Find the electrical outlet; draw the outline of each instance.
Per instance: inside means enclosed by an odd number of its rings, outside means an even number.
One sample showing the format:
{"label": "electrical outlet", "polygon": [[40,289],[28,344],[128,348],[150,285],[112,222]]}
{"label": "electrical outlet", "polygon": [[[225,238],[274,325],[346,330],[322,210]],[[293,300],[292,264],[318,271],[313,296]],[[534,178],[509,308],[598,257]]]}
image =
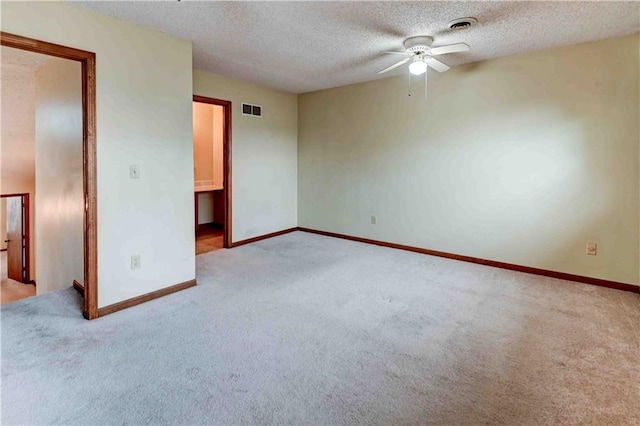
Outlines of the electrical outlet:
{"label": "electrical outlet", "polygon": [[131,268],[132,270],[139,269],[141,266],[141,259],[140,255],[135,255],[131,256]]}
{"label": "electrical outlet", "polygon": [[139,166],[137,165],[130,165],[130,179],[138,179],[140,176]]}
{"label": "electrical outlet", "polygon": [[377,217],[375,216],[371,216],[371,224],[375,224],[373,225],[377,224]]}
{"label": "electrical outlet", "polygon": [[597,255],[597,243],[595,242],[587,242],[586,250],[586,254],[589,255]]}

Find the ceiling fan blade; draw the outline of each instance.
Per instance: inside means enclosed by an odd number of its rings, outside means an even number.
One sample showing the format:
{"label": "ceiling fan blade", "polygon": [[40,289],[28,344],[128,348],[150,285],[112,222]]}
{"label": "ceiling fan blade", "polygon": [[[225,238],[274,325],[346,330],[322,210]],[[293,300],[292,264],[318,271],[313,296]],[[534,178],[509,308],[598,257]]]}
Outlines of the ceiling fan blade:
{"label": "ceiling fan blade", "polygon": [[381,74],[385,73],[402,65],[406,63],[411,60],[410,56],[409,58],[404,59],[397,63],[378,72],[377,74]]}
{"label": "ceiling fan blade", "polygon": [[465,43],[458,43],[439,47],[431,48],[429,52],[430,54],[435,55],[447,54],[450,53],[465,52],[470,50],[470,46]]}
{"label": "ceiling fan blade", "polygon": [[395,51],[384,51],[381,53],[390,54],[394,54],[409,55],[413,55],[413,53],[412,52],[408,52],[404,51],[405,52]]}
{"label": "ceiling fan blade", "polygon": [[447,71],[450,67],[447,65],[434,58],[429,57],[429,58],[424,59],[427,64],[427,65],[439,72],[443,72]]}

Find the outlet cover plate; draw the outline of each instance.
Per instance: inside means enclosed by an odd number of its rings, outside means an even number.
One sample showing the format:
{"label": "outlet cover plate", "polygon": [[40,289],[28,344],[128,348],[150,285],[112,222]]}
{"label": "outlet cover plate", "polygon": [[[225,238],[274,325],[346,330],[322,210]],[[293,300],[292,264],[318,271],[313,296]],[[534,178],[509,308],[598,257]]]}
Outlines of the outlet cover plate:
{"label": "outlet cover plate", "polygon": [[139,179],[140,175],[139,165],[130,165],[130,179]]}

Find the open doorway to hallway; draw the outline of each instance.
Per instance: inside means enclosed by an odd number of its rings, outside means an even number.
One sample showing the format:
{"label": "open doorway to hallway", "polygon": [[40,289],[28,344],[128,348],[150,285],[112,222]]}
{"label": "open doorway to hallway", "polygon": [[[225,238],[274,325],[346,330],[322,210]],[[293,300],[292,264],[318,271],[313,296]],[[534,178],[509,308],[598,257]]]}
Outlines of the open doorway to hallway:
{"label": "open doorway to hallway", "polygon": [[[82,196],[80,202],[82,214],[82,282],[73,281],[73,286],[84,296],[83,314],[86,319],[94,319],[98,317],[97,226],[97,181],[96,134],[96,53],[0,31],[0,46],[18,57],[33,53],[43,60],[60,59],[69,60],[80,67],[80,114],[82,157],[81,175],[82,179]],[[12,159],[26,150],[20,144],[20,139],[9,133],[7,136],[3,133],[0,139],[0,191],[12,192],[7,183],[12,181],[10,177],[4,176],[9,166],[15,166]],[[60,218],[59,226],[67,216],[73,203],[63,197],[59,204],[50,204],[52,211],[35,206],[42,197],[29,204],[45,218]],[[53,111],[62,113],[67,123],[78,122],[77,118],[68,119],[77,112],[76,107],[70,108],[68,99],[62,99],[62,103],[58,105],[58,100],[52,98],[42,110],[45,116]],[[35,246],[58,249],[59,253],[65,249],[55,242],[48,246],[38,244],[38,235],[46,234],[38,232],[31,233],[36,240],[31,243],[31,278],[37,261],[33,255]],[[7,108],[5,101],[15,100],[15,96],[6,96],[5,83],[13,84],[12,79],[8,79],[3,75],[2,99],[3,131],[7,128],[4,113],[14,111],[11,107]],[[54,135],[58,132],[62,137],[67,128],[64,124],[59,126],[54,117],[49,117],[49,122],[43,119],[45,133]],[[13,72],[18,83],[22,77],[31,75],[19,69],[24,63],[17,58]],[[45,160],[39,164],[55,163],[61,159],[44,150],[41,157]],[[57,87],[55,83],[48,85],[50,94],[66,86]],[[58,170],[68,174],[76,174],[68,165]],[[47,264],[61,271],[61,265],[54,259]],[[2,65],[11,63],[3,52],[2,57]],[[46,276],[55,277],[56,282],[66,281],[52,274],[42,274]],[[45,173],[40,181],[49,183],[49,175]],[[28,100],[34,98],[15,90],[21,96]],[[37,295],[47,287],[41,285],[36,290]],[[38,222],[37,214],[29,214],[34,219],[30,223]],[[62,72],[57,75],[63,80],[67,76]],[[70,190],[66,185],[61,189]],[[24,141],[28,146],[30,140]],[[36,189],[40,194],[44,192]]]}
{"label": "open doorway to hallway", "polygon": [[196,243],[196,254],[201,254],[230,246],[231,237],[230,210],[230,135],[231,103],[214,99],[194,96],[193,110],[194,176],[195,223]]}
{"label": "open doorway to hallway", "polygon": [[1,238],[0,269],[0,303],[4,304],[36,295],[35,281],[31,280],[30,259],[30,245],[31,239],[30,234],[29,193],[0,196],[0,218],[7,218],[0,221]]}
{"label": "open doorway to hallway", "polygon": [[84,274],[84,256],[83,133],[83,87],[82,66],[80,62],[5,46],[1,46],[2,62],[0,70],[2,76],[2,127],[0,135],[1,166],[0,171],[0,228],[2,232],[2,284],[0,288],[2,304],[72,286],[75,279],[82,283]]}

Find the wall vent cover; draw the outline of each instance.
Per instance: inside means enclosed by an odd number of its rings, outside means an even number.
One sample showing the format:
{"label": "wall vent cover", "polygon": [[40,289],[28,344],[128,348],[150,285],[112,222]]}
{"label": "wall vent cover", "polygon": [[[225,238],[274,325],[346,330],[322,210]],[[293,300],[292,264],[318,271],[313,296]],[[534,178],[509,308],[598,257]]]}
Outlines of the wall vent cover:
{"label": "wall vent cover", "polygon": [[242,114],[247,116],[262,117],[262,107],[261,105],[257,105],[245,103],[242,103]]}

